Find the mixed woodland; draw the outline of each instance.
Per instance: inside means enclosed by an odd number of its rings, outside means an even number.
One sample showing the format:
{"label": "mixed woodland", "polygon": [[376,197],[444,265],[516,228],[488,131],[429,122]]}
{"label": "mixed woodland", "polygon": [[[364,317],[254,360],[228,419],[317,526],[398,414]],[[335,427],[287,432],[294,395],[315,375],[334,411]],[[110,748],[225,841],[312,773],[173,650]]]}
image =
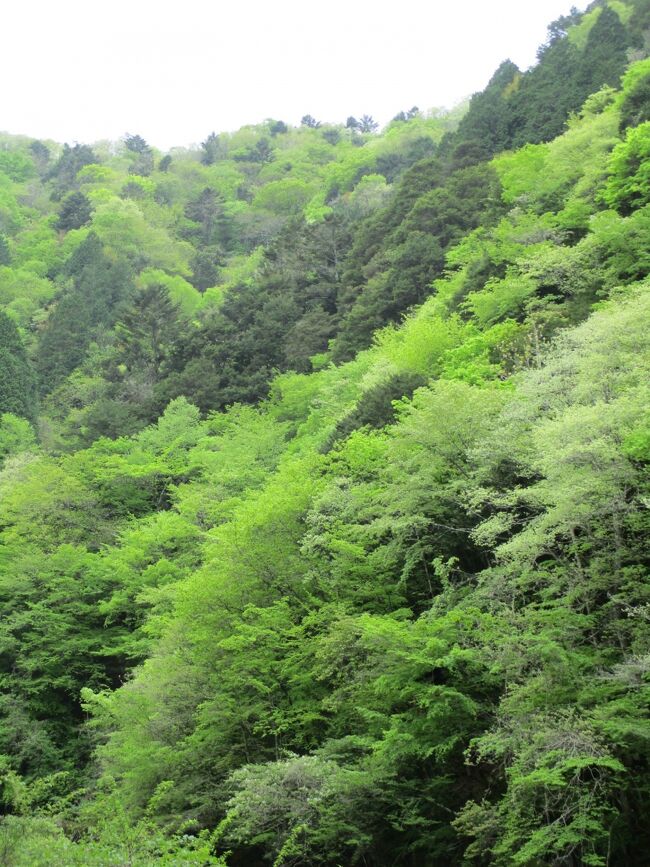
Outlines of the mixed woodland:
{"label": "mixed woodland", "polygon": [[427,867],[433,865],[563,867],[644,867],[650,851],[650,593],[647,550],[650,492],[650,0],[599,0],[552,23],[534,66],[524,72],[505,60],[484,90],[453,111],[403,110],[382,131],[369,114],[332,124],[305,114],[299,127],[274,119],[230,133],[210,132],[200,146],[161,153],[134,131],[118,142],[64,143],[0,134],[0,862],[7,867],[148,867],[152,865]]}

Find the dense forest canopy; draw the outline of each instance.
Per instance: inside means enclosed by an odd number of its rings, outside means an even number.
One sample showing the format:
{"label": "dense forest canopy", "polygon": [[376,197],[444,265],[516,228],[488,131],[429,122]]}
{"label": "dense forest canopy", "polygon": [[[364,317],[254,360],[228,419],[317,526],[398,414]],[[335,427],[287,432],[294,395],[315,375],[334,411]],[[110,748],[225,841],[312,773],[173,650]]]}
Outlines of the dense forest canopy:
{"label": "dense forest canopy", "polygon": [[647,556],[650,448],[650,8],[648,0],[600,0],[553,23],[530,71],[505,60],[483,91],[452,113],[404,109],[381,131],[370,115],[330,124],[306,114],[297,128],[275,119],[231,133],[209,132],[199,148],[160,153],[135,132],[116,143],[68,144],[0,136],[0,853],[10,867],[149,865],[543,865],[643,867],[650,851],[650,595]]}

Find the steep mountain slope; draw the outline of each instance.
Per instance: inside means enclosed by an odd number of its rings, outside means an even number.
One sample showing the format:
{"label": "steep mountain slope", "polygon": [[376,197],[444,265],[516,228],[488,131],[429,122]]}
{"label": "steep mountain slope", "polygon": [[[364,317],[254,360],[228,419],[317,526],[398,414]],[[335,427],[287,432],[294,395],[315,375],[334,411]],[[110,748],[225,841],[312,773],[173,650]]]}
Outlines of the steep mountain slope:
{"label": "steep mountain slope", "polygon": [[0,354],[0,605],[0,739],[4,851],[10,864],[348,864],[642,865],[648,848],[648,532],[650,243],[648,3],[609,2],[554,23],[537,66],[523,75],[505,63],[461,119],[404,114],[380,134],[311,123],[295,131],[278,122],[206,139],[199,154],[176,152],[161,158],[135,135],[119,151],[76,145],[54,159],[44,144],[10,139],[0,155],[1,283],[6,348]]}

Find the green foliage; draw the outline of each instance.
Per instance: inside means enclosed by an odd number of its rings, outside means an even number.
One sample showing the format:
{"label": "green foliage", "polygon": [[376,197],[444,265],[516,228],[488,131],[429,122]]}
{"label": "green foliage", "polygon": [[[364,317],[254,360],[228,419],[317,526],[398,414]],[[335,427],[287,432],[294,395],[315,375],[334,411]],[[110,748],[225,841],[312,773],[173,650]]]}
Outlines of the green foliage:
{"label": "green foliage", "polygon": [[[641,56],[648,3],[614,0],[554,21],[537,64],[524,74],[507,61],[461,114],[402,112],[380,133],[369,115],[337,126],[305,116],[299,128],[269,119],[160,158],[139,135],[127,135],[121,148],[53,147],[6,136],[0,145],[0,659],[0,860],[17,865],[352,864],[643,865],[649,848],[648,536],[650,203],[647,194],[646,60],[631,66],[617,90],[628,56]],[[41,416],[36,405],[31,359],[41,379]]]}
{"label": "green foliage", "polygon": [[606,202],[623,214],[628,214],[650,202],[650,120],[627,131],[625,140],[617,145],[612,154],[610,164],[610,176],[603,195]]}
{"label": "green foliage", "polygon": [[[412,305],[423,301],[432,280],[441,274],[444,266],[444,254],[451,244],[480,223],[490,224],[501,208],[498,199],[498,181],[491,167],[479,166],[460,170],[451,175],[443,186],[437,186],[409,201],[408,210],[403,216],[395,212],[404,206],[396,198],[374,221],[373,230],[389,235],[373,257],[373,246],[353,250],[348,260],[347,283],[358,279],[356,271],[371,276],[365,289],[358,288],[350,305],[342,291],[341,304],[344,314],[332,356],[338,361],[351,357],[355,350],[368,346],[374,332],[386,322],[395,321]],[[391,232],[391,223],[399,221],[398,225]],[[380,219],[385,225],[377,225]]]}
{"label": "green foliage", "polygon": [[502,760],[504,746],[510,753],[507,795],[496,810],[492,805],[469,803],[455,822],[456,827],[467,836],[477,838],[466,853],[471,857],[491,853],[491,863],[526,865],[540,860],[573,858],[583,865],[605,865],[611,823],[616,811],[615,798],[626,768],[603,747],[593,730],[570,717],[545,718],[541,715],[532,718],[516,739],[509,733],[501,738],[497,735],[482,739],[478,754],[482,760]]}
{"label": "green foliage", "polygon": [[124,141],[125,147],[129,153],[133,155],[131,164],[129,168],[129,173],[139,176],[146,177],[152,173],[154,162],[154,158],[152,149],[141,136],[137,135],[126,134]]}
{"label": "green foliage", "polygon": [[650,60],[644,60],[632,65],[625,74],[622,84],[622,97],[620,107],[621,119],[620,123],[622,131],[631,126],[636,126],[644,122],[650,121]]}
{"label": "green foliage", "polygon": [[78,229],[87,224],[90,220],[92,213],[91,205],[88,199],[83,193],[78,192],[70,194],[63,200],[57,223],[57,228],[63,231],[68,231],[72,229]]}
{"label": "green foliage", "polygon": [[36,445],[36,440],[33,429],[28,420],[7,412],[0,415],[0,459],[3,463],[8,458],[16,454],[34,449]]}
{"label": "green foliage", "polygon": [[66,142],[59,157],[46,174],[46,179],[51,180],[53,184],[55,195],[59,197],[68,191],[75,190],[78,183],[77,174],[85,167],[99,162],[95,154],[89,146],[81,144],[76,144],[71,148]]}
{"label": "green foliage", "polygon": [[5,413],[10,413],[30,419],[34,418],[36,410],[36,383],[33,371],[16,326],[6,314],[0,312],[0,412]]}
{"label": "green foliage", "polygon": [[511,121],[510,96],[521,84],[521,74],[515,64],[505,60],[494,74],[484,91],[472,97],[468,112],[459,124],[458,137],[460,141],[452,152],[453,163],[459,168],[487,159],[507,146],[509,142],[509,128]]}
{"label": "green foliage", "polygon": [[36,367],[39,374],[42,391],[48,392],[61,383],[83,360],[90,342],[99,327],[113,324],[118,305],[131,292],[131,270],[121,261],[116,262],[105,254],[101,241],[95,233],[90,233],[68,260],[65,268],[66,274],[72,282],[71,287],[63,291],[53,307],[41,333],[36,359]]}
{"label": "green foliage", "polygon": [[147,221],[141,209],[131,200],[122,200],[111,196],[104,202],[98,205],[93,216],[92,228],[113,255],[125,258],[137,268],[148,266],[161,267],[173,273],[184,275],[189,274],[188,259],[189,249],[184,242],[171,239],[165,229]]}
{"label": "green foliage", "polygon": [[224,867],[224,861],[211,855],[209,835],[186,833],[170,838],[163,836],[153,823],[144,820],[134,827],[128,827],[113,798],[107,805],[98,839],[87,842],[72,842],[64,833],[59,823],[48,817],[7,816],[3,818],[0,828],[0,850],[8,867],[48,867],[54,862],[65,867],[112,867],[116,864],[128,864],[132,867],[151,867],[155,864],[179,867],[187,865]]}
{"label": "green foliage", "polygon": [[0,265],[9,265],[11,261],[11,255],[7,239],[4,235],[0,235]]}
{"label": "green foliage", "polygon": [[32,160],[26,155],[18,151],[8,150],[4,149],[0,151],[0,172],[7,176],[13,181],[19,182],[24,181],[31,177],[34,172],[34,166]]}

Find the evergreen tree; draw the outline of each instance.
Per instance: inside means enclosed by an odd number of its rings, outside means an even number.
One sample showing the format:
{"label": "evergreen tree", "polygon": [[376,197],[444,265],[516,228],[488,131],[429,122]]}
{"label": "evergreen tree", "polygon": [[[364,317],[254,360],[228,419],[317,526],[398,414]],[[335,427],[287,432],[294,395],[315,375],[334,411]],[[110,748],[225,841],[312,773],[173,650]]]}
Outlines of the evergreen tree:
{"label": "evergreen tree", "polygon": [[77,179],[77,174],[84,166],[100,162],[90,146],[77,144],[71,147],[66,143],[60,156],[45,175],[45,179],[53,181],[54,197],[59,199],[67,192],[76,190],[78,186]]}
{"label": "evergreen tree", "polygon": [[89,344],[98,327],[113,325],[120,303],[132,293],[132,278],[129,267],[123,262],[110,260],[105,254],[100,240],[95,233],[90,233],[74,252],[65,265],[64,274],[72,280],[72,286],[61,293],[52,309],[39,338],[36,356],[36,364],[43,393],[50,392],[57,386],[83,361]]}
{"label": "evergreen tree", "polygon": [[149,176],[153,170],[154,166],[154,157],[153,150],[141,136],[127,133],[124,140],[124,144],[133,157],[129,170],[129,173],[144,176]]}
{"label": "evergreen tree", "polygon": [[75,192],[66,196],[61,205],[57,222],[57,228],[62,231],[67,231],[80,228],[85,225],[90,221],[92,214],[92,207],[90,202],[86,196],[80,192]]}
{"label": "evergreen tree", "polygon": [[473,96],[467,113],[461,120],[456,136],[448,140],[447,145],[453,165],[460,168],[489,158],[495,153],[508,147],[511,141],[512,109],[508,91],[513,92],[522,76],[515,64],[508,60],[502,63],[491,79],[484,91]]}
{"label": "evergreen tree", "polygon": [[588,36],[582,62],[582,90],[585,96],[598,90],[605,85],[617,88],[627,62],[627,50],[631,42],[630,34],[626,30],[615,10],[605,4]]}
{"label": "evergreen tree", "polygon": [[9,265],[11,261],[11,255],[9,246],[7,238],[4,234],[0,234],[0,265]]}
{"label": "evergreen tree", "polygon": [[30,143],[30,150],[32,153],[40,174],[44,173],[50,160],[51,155],[49,147],[39,140],[35,140]]}
{"label": "evergreen tree", "polygon": [[115,328],[117,339],[118,363],[124,365],[128,371],[137,372],[146,371],[156,382],[162,378],[165,362],[172,352],[178,335],[179,323],[179,309],[170,299],[168,291],[164,286],[154,284],[142,290],[136,295],[132,302],[121,314]]}
{"label": "evergreen tree", "polygon": [[0,311],[0,413],[10,413],[33,420],[36,414],[36,379],[16,326],[6,314]]}
{"label": "evergreen tree", "polygon": [[205,165],[212,165],[217,161],[220,155],[220,140],[218,135],[213,131],[201,144],[201,162]]}

